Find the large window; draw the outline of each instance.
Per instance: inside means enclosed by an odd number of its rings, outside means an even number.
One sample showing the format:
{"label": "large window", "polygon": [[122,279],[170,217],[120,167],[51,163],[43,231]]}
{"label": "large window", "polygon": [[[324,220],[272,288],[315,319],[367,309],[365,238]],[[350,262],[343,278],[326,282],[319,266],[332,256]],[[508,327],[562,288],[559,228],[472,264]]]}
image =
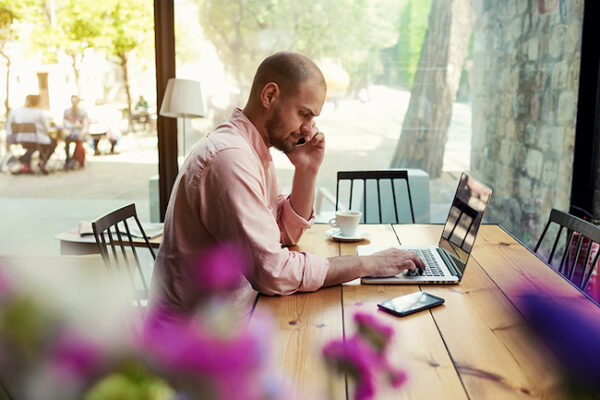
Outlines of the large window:
{"label": "large window", "polygon": [[[469,172],[494,189],[486,220],[501,223],[527,242],[538,236],[551,208],[568,209],[576,111],[583,4],[572,0],[528,2],[441,1],[403,0],[288,2],[234,2],[181,0],[176,2],[177,75],[202,81],[208,118],[194,122],[195,141],[227,118],[233,108],[244,106],[255,69],[265,56],[280,50],[298,50],[310,56],[321,66],[328,84],[327,99],[318,122],[327,137],[327,151],[317,185],[335,195],[336,170],[416,167],[428,172],[431,204],[430,222],[444,221],[461,170]],[[282,186],[289,187],[293,170],[283,153],[272,152]]]}
{"label": "large window", "polygon": [[[153,2],[149,0],[125,0],[96,2],[87,0],[54,0],[41,2],[7,2],[0,11],[0,112],[2,123],[0,134],[0,227],[0,254],[30,254],[33,248],[44,254],[58,254],[59,243],[53,236],[76,226],[83,220],[90,221],[108,212],[133,202],[142,220],[150,220],[149,180],[157,174],[156,108],[154,59]],[[46,165],[48,176],[38,167],[39,155],[35,152],[30,163],[33,174],[13,174],[22,170],[25,148],[19,144],[7,145],[5,123],[9,110],[18,110],[25,105],[26,95],[40,95],[40,104],[36,106],[51,121],[49,136],[57,140],[57,146]],[[65,140],[70,131],[63,117],[65,109],[72,107],[71,95],[79,95],[78,109],[87,112],[86,127],[80,137],[85,155],[84,163],[66,163]],[[72,143],[69,156],[73,155],[76,143]]]}

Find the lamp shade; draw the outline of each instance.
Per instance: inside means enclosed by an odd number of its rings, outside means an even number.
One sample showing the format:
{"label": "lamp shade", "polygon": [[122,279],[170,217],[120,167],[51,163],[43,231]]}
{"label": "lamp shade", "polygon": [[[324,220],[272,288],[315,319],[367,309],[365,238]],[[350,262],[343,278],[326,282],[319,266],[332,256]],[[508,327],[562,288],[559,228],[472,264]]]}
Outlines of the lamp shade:
{"label": "lamp shade", "polygon": [[199,82],[194,80],[170,78],[167,84],[160,111],[161,116],[177,118],[178,117],[189,118],[200,117],[204,117],[204,110],[201,90]]}

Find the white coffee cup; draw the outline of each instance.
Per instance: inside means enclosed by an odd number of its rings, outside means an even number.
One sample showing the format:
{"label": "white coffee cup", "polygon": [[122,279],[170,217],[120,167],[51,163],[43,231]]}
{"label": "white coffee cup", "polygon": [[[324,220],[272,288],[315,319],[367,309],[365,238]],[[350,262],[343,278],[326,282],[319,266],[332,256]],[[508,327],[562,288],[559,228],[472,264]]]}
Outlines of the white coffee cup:
{"label": "white coffee cup", "polygon": [[337,217],[330,219],[329,224],[340,229],[341,234],[344,236],[351,236],[355,235],[358,226],[361,218],[362,213],[360,211],[348,210],[346,211],[336,211],[335,216]]}

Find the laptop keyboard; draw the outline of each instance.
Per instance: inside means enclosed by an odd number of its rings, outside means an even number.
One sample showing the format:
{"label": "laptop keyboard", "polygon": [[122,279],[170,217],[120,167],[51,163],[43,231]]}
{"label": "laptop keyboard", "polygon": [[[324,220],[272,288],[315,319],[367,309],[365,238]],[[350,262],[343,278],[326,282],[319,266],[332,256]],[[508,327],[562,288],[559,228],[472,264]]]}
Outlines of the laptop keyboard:
{"label": "laptop keyboard", "polygon": [[441,269],[436,259],[434,258],[432,250],[428,249],[410,249],[414,252],[424,261],[425,267],[423,275],[426,276],[445,276]]}

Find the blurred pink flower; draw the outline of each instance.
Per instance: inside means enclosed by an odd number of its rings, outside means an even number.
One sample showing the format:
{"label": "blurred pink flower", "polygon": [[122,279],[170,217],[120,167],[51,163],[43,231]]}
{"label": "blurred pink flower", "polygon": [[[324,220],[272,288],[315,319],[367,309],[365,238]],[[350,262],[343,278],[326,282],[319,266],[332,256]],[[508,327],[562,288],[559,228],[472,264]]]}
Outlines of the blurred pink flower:
{"label": "blurred pink flower", "polygon": [[404,371],[394,368],[387,359],[386,350],[393,335],[393,329],[379,321],[371,315],[364,313],[355,313],[354,319],[358,329],[358,333],[345,341],[341,340],[335,340],[327,344],[323,349],[323,354],[327,362],[339,372],[344,372],[356,380],[355,400],[372,399],[376,393],[376,385],[378,376],[383,375],[390,384],[396,388],[401,386],[407,379],[407,375]]}
{"label": "blurred pink flower", "polygon": [[346,341],[342,340],[334,340],[328,343],[323,349],[323,354],[328,364],[335,368],[340,373],[346,373],[356,380],[356,385],[355,400],[371,399],[375,394],[375,373],[379,366],[379,358],[370,346],[362,341],[358,336],[354,336]]}
{"label": "blurred pink flower", "polygon": [[10,294],[12,287],[11,283],[7,277],[5,273],[5,269],[0,267],[0,298],[1,298],[9,294]]}
{"label": "blurred pink flower", "polygon": [[260,376],[268,356],[269,335],[264,333],[269,330],[258,322],[251,327],[235,332],[229,337],[217,337],[208,330],[197,320],[161,315],[165,311],[155,311],[148,316],[142,335],[143,348],[157,359],[158,363],[176,375],[185,374],[198,376],[197,383],[205,385],[210,381],[213,387],[209,391],[218,393],[216,398],[228,400],[264,398],[265,387]]}
{"label": "blurred pink flower", "polygon": [[373,346],[376,351],[380,354],[384,352],[388,344],[394,333],[391,327],[382,323],[378,320],[373,315],[365,313],[358,312],[354,314],[354,320],[357,325],[359,335],[365,340]]}
{"label": "blurred pink flower", "polygon": [[57,370],[61,375],[65,375],[74,379],[83,379],[88,378],[98,370],[104,360],[101,346],[82,336],[74,331],[67,328],[62,330],[55,339],[50,350],[50,360],[51,366]]}
{"label": "blurred pink flower", "polygon": [[192,269],[192,283],[201,293],[207,293],[232,290],[238,287],[242,278],[248,267],[248,259],[242,248],[232,243],[224,243],[216,246],[201,253],[196,260]]}
{"label": "blurred pink flower", "polygon": [[540,286],[536,291],[532,291],[530,286],[524,286],[516,289],[521,293],[517,298],[517,303],[525,318],[533,328],[555,352],[565,365],[565,372],[572,390],[582,391],[577,395],[583,398],[583,393],[590,394],[589,398],[599,398],[600,391],[600,311],[592,301],[581,296],[573,296],[557,286],[547,285]]}

